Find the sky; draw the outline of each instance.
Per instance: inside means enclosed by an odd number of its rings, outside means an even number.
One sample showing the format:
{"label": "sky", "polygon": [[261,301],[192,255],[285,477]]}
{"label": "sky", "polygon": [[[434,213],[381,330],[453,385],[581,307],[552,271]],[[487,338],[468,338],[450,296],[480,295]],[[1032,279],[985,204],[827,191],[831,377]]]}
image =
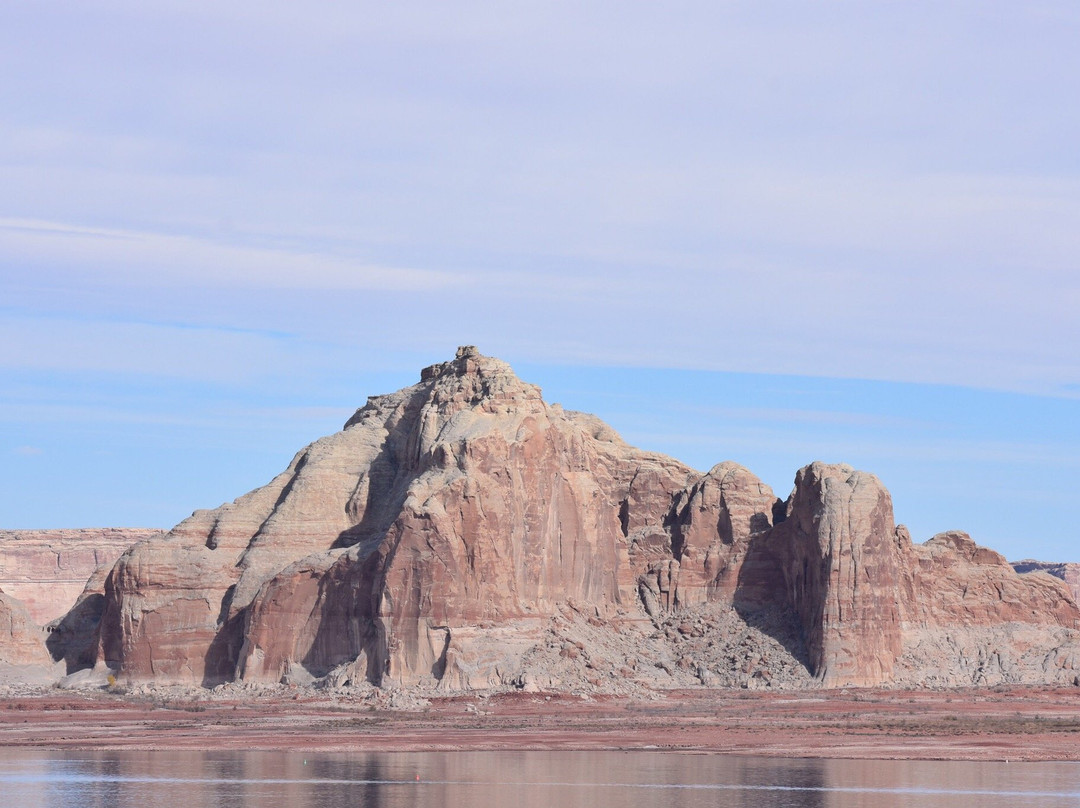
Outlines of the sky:
{"label": "sky", "polygon": [[426,3],[52,0],[0,3],[0,528],[136,525],[169,527],[197,508],[214,507],[272,479],[304,444],[338,429],[367,396],[399,389],[464,343],[508,361],[551,400],[602,416],[634,444],[673,455],[703,470],[729,458],[745,464],[786,497],[798,468],[814,460],[848,463],[879,475],[916,540],[957,528],[1012,558],[1080,561],[1074,516],[1080,482],[1080,110],[1080,7],[1072,2],[770,2],[564,2]]}

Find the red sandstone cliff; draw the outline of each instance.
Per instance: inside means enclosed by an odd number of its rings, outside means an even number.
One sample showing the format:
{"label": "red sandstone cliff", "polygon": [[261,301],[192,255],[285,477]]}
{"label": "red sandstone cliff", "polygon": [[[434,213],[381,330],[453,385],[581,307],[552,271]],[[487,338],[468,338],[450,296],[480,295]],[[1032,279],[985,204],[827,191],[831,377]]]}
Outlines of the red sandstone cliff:
{"label": "red sandstone cliff", "polygon": [[[589,603],[601,614],[637,607],[637,580],[655,559],[670,557],[670,538],[663,525],[675,494],[699,475],[675,460],[631,448],[598,419],[544,404],[538,388],[520,381],[504,363],[463,349],[455,360],[426,369],[418,386],[370,399],[341,432],[312,444],[271,484],[213,512],[199,512],[161,539],[136,546],[118,562],[107,586],[101,645],[106,663],[130,677],[209,683],[239,677],[276,681],[298,665],[317,673],[363,655],[368,678],[412,683],[442,678],[451,662],[484,654],[467,641],[478,623],[535,620],[571,599]],[[497,677],[496,671],[461,670],[467,681]]]}
{"label": "red sandstone cliff", "polygon": [[908,683],[1071,682],[1080,672],[1080,611],[1065,585],[1045,574],[1017,575],[1000,556],[953,532],[916,546],[894,522],[891,499],[878,478],[847,466],[815,463],[799,471],[791,496],[783,503],[748,470],[728,461],[703,474],[667,457],[631,448],[598,419],[543,402],[539,389],[518,379],[506,364],[465,347],[450,361],[425,369],[417,385],[367,401],[340,432],[310,444],[272,483],[214,511],[198,511],[167,534],[134,545],[117,561],[103,587],[99,643],[86,645],[82,618],[69,614],[63,642],[56,644],[71,668],[97,660],[125,680],[211,684],[233,680],[387,684],[472,688],[509,685],[549,687],[712,684],[744,687]]}
{"label": "red sandstone cliff", "polygon": [[801,621],[812,672],[827,685],[876,685],[892,680],[895,660],[901,654],[901,636],[899,590],[903,565],[895,548],[891,497],[875,476],[845,466],[815,463],[798,471],[794,493],[788,501],[785,519],[765,538],[766,545],[782,575],[787,598]]}

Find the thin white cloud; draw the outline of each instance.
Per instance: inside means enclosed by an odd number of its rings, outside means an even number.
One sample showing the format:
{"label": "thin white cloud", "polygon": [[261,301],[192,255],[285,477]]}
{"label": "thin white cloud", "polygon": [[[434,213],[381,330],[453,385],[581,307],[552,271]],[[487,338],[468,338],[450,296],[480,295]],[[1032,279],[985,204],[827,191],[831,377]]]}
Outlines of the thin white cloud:
{"label": "thin white cloud", "polygon": [[792,430],[780,430],[764,426],[734,430],[721,424],[714,432],[640,431],[625,430],[624,438],[632,433],[634,443],[656,446],[697,448],[712,445],[723,447],[726,456],[735,457],[770,451],[802,458],[796,466],[820,459],[829,462],[848,462],[857,457],[883,458],[892,461],[911,461],[928,464],[976,464],[1007,467],[1019,464],[1067,469],[1080,469],[1080,458],[1072,450],[1049,444],[984,439],[974,440],[929,438],[924,437],[895,439],[883,430],[870,431],[870,438],[856,439],[835,437],[811,439]]}
{"label": "thin white cloud", "polygon": [[8,189],[0,214],[0,283],[5,303],[19,312],[130,318],[292,332],[311,344],[424,351],[465,340],[513,358],[906,380],[1049,392],[1080,381],[1080,273],[1080,183],[1075,172],[1076,111],[1059,99],[1076,96],[1075,9],[1065,2],[991,9],[972,3],[910,9],[894,4],[686,3],[677,15],[649,3],[454,4],[317,4],[301,12],[287,3],[117,2],[74,4],[46,26],[36,6],[0,35],[0,48],[21,78],[0,117],[0,183]]}
{"label": "thin white cloud", "polygon": [[724,422],[743,421],[784,424],[803,424],[879,428],[926,428],[934,424],[918,419],[851,411],[756,407],[679,407],[679,411],[686,412],[692,418],[720,419]]}
{"label": "thin white cloud", "polygon": [[42,455],[45,451],[41,448],[30,446],[20,446],[13,449],[11,453],[25,457],[33,457]]}
{"label": "thin white cloud", "polygon": [[43,372],[116,373],[238,384],[249,383],[255,379],[295,372],[308,360],[298,357],[297,347],[289,338],[267,334],[209,328],[193,328],[147,323],[88,321],[54,318],[6,317],[0,321],[0,368]]}
{"label": "thin white cloud", "polygon": [[176,235],[134,230],[98,228],[60,222],[2,217],[0,221],[0,257],[6,266],[61,262],[101,276],[122,279],[134,286],[188,286],[290,290],[395,291],[428,290],[469,281],[466,276],[447,272],[375,265],[324,254],[230,244],[189,235]]}

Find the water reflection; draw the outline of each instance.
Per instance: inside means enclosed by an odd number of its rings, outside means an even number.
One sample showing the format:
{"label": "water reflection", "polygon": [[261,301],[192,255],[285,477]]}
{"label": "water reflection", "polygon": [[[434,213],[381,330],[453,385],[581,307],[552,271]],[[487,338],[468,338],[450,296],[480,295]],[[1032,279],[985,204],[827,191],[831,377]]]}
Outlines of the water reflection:
{"label": "water reflection", "polygon": [[949,808],[966,805],[1008,808],[1075,806],[1080,796],[1080,763],[1020,764],[896,761],[796,760],[639,752],[362,753],[352,754],[313,754],[274,752],[172,752],[76,753],[0,750],[0,791],[5,805],[33,808],[203,808],[207,806],[317,808],[400,808],[417,805],[442,805],[451,808],[528,808],[554,805],[589,808],[736,806],[750,808]]}

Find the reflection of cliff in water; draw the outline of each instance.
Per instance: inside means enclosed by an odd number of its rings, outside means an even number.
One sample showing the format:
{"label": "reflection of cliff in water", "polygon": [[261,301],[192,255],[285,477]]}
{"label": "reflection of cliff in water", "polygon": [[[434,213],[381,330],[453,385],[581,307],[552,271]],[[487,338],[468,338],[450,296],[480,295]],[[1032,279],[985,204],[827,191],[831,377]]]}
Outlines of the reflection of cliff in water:
{"label": "reflection of cliff in water", "polygon": [[149,806],[256,808],[411,808],[416,805],[455,808],[708,808],[948,808],[976,804],[990,808],[1073,808],[1080,789],[1080,764],[783,759],[669,752],[437,752],[433,753],[175,752],[62,752],[19,749],[4,752],[0,782],[5,804],[31,808],[145,808]]}
{"label": "reflection of cliff in water", "polygon": [[[747,808],[791,806],[795,808],[822,808],[829,805],[823,760],[795,760],[742,757],[731,757],[719,769],[715,763],[704,758],[704,766],[715,778],[732,787],[728,792],[714,792],[714,805],[729,805]],[[700,800],[686,805],[705,805]]]}

